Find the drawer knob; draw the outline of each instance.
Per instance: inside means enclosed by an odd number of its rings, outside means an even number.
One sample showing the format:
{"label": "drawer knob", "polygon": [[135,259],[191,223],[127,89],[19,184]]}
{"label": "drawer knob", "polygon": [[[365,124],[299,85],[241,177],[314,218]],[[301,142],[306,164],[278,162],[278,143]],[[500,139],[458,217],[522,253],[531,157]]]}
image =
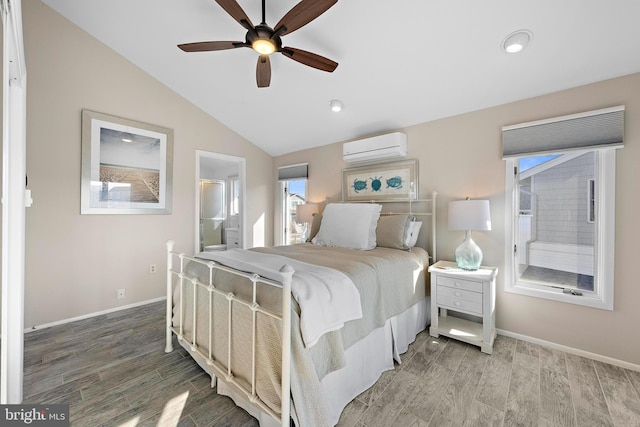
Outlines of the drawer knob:
{"label": "drawer knob", "polygon": [[461,293],[456,291],[455,293],[454,291],[454,295],[457,297],[460,297],[461,295]]}
{"label": "drawer knob", "polygon": [[454,304],[454,305],[459,307],[461,304],[459,301],[455,301]]}
{"label": "drawer knob", "polygon": [[454,282],[454,286],[456,287],[460,287],[460,284],[458,282]]}

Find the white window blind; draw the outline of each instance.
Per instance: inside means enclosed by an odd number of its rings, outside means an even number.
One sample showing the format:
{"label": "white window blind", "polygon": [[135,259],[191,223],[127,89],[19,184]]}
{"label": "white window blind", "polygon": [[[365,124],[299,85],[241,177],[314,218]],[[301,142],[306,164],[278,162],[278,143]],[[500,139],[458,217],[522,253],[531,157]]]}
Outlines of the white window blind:
{"label": "white window blind", "polygon": [[308,179],[308,163],[299,164],[284,166],[278,168],[278,181],[284,181],[298,179]]}
{"label": "white window blind", "polygon": [[624,106],[615,107],[520,124],[502,127],[503,158],[520,157],[527,155],[534,155],[567,151],[602,148],[623,148],[624,122]]}

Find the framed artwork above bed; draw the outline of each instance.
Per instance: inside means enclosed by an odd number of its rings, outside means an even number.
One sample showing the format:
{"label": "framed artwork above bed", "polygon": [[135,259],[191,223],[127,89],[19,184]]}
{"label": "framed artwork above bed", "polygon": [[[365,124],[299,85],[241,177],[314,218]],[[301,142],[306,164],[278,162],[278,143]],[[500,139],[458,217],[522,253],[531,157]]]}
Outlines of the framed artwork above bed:
{"label": "framed artwork above bed", "polygon": [[402,161],[376,164],[346,169],[342,170],[342,195],[343,201],[401,201],[416,200],[418,193],[418,163],[416,159]]}
{"label": "framed artwork above bed", "polygon": [[82,159],[81,214],[170,214],[172,210],[172,177],[173,133],[171,129],[87,110],[82,110]]}

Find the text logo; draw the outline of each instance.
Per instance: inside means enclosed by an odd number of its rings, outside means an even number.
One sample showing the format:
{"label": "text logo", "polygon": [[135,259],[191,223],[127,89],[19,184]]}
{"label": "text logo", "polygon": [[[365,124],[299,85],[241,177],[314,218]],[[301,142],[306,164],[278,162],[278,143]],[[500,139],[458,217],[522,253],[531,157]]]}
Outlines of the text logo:
{"label": "text logo", "polygon": [[0,426],[28,426],[51,427],[69,427],[69,405],[62,404],[50,405],[34,405],[27,404],[23,405],[0,405]]}

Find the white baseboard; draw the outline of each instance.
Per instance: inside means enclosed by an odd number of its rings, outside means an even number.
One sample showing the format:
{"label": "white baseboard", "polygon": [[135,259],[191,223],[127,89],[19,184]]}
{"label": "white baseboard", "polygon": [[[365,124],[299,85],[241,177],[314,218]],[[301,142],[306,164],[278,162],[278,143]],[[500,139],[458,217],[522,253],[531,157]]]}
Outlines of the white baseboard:
{"label": "white baseboard", "polygon": [[639,365],[594,353],[593,353],[567,346],[543,340],[505,330],[497,329],[498,334],[547,347],[562,351],[568,353],[595,360],[631,370],[640,372],[640,365]]}
{"label": "white baseboard", "polygon": [[53,322],[40,325],[36,325],[30,328],[27,328],[23,331],[26,333],[72,322],[86,319],[94,317],[101,315],[137,307],[154,303],[166,300],[166,296],[131,304],[88,314]]}

